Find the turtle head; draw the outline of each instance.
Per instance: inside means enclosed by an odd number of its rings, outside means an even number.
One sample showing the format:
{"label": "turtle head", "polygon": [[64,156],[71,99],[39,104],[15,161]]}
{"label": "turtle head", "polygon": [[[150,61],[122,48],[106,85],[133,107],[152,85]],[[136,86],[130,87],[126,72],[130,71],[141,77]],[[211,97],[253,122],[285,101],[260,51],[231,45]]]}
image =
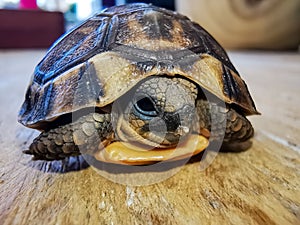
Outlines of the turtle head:
{"label": "turtle head", "polygon": [[124,141],[133,141],[161,148],[166,148],[176,146],[181,139],[186,137],[191,132],[193,125],[193,119],[195,115],[195,101],[197,97],[197,88],[195,84],[185,79],[177,77],[173,78],[155,76],[157,77],[151,77],[140,83],[130,96],[129,102],[126,106],[122,116],[118,116],[117,127],[117,135]]}

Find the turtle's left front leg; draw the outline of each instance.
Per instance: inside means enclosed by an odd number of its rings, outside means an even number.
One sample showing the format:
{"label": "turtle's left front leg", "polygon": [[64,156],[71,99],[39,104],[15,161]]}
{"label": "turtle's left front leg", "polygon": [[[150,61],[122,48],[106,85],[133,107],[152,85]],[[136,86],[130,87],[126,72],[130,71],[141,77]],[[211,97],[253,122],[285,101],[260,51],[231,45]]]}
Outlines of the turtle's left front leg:
{"label": "turtle's left front leg", "polygon": [[108,144],[112,141],[113,135],[113,131],[111,123],[110,114],[91,113],[81,117],[75,121],[71,123],[57,127],[41,133],[38,137],[34,139],[33,143],[30,145],[29,150],[24,151],[24,153],[34,155],[33,160],[59,160],[69,156],[74,156],[79,155],[82,153],[91,153],[97,151],[101,142],[104,145]]}
{"label": "turtle's left front leg", "polygon": [[206,100],[197,100],[196,105],[197,109],[197,113],[199,117],[200,127],[200,132],[202,135],[210,137],[212,141],[217,140],[222,142],[221,150],[226,151],[243,151],[247,149],[251,146],[251,139],[254,134],[254,130],[249,120],[243,115],[230,107],[226,107],[220,106],[214,103],[209,102]]}

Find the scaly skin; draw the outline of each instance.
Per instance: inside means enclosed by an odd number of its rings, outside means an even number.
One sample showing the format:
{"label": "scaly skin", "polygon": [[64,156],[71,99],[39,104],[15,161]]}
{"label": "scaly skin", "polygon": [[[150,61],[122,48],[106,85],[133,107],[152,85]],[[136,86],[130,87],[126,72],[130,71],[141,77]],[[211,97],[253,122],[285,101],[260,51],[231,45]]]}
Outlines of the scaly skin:
{"label": "scaly skin", "polygon": [[[204,136],[207,135],[205,131],[209,131],[209,135],[212,135],[211,140],[218,140],[223,139],[221,150],[226,151],[243,151],[247,149],[252,145],[250,140],[254,134],[254,130],[249,120],[244,116],[240,114],[235,110],[229,107],[225,108],[216,104],[207,102],[206,100],[197,100],[196,107],[199,118],[201,130],[204,130]],[[211,131],[212,127],[214,128],[214,131]],[[223,121],[226,119],[226,122]]]}
{"label": "scaly skin", "polygon": [[[141,143],[153,145],[158,141],[159,146],[163,148],[176,145],[180,137],[192,133],[199,133],[212,139],[209,140],[220,140],[226,132],[223,141],[222,149],[232,151],[241,151],[250,147],[250,139],[253,135],[253,129],[251,124],[245,117],[229,107],[225,108],[203,99],[197,99],[197,89],[194,84],[183,79],[177,78],[172,79],[163,77],[158,77],[147,80],[137,88],[135,93],[128,105],[123,109],[122,115],[115,119],[117,122],[113,130],[112,118],[110,114],[91,113],[81,117],[72,123],[60,126],[41,133],[33,142],[25,153],[34,155],[34,159],[51,160],[57,160],[87,152],[91,154],[115,140],[129,141],[138,139]],[[148,93],[151,98],[152,103],[157,111],[157,116],[152,118],[137,113],[133,106],[137,97]],[[189,114],[191,106],[195,109],[199,122],[199,126],[195,126],[194,118]],[[160,136],[156,134],[160,132],[160,120],[164,120],[167,135]],[[151,131],[151,126],[150,121],[154,121],[154,125]],[[159,138],[164,138],[161,144]],[[185,127],[184,131],[179,129]],[[159,118],[155,123],[156,117]],[[181,96],[180,100],[177,96]]]}
{"label": "scaly skin", "polygon": [[48,131],[42,132],[38,137],[34,139],[33,143],[30,145],[29,150],[24,151],[24,153],[33,155],[35,160],[55,160],[64,159],[65,157],[72,156],[80,155],[82,153],[86,153],[85,150],[89,149],[89,153],[93,152],[97,150],[101,141],[105,145],[109,143],[112,138],[113,133],[109,114],[90,113],[90,114],[83,116],[76,121],[72,123],[57,127]]}

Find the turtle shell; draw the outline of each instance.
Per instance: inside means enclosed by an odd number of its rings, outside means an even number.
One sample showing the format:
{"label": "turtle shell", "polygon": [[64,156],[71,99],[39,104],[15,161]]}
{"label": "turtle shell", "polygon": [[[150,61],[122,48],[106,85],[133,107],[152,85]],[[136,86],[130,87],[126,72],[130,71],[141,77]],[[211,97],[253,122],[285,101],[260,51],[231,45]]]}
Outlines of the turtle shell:
{"label": "turtle shell", "polygon": [[19,121],[26,126],[39,129],[47,122],[53,121],[58,117],[88,107],[103,107],[111,103],[129,90],[140,81],[149,76],[159,75],[170,76],[180,75],[192,80],[227,103],[240,108],[245,115],[256,114],[258,113],[246,85],[222,48],[212,36],[199,25],[193,22],[186,17],[175,12],[151,5],[137,3],[121,6],[111,7],[95,15],[64,35],[57,41],[53,45],[42,60],[37,66],[27,92],[26,97],[19,114]]}

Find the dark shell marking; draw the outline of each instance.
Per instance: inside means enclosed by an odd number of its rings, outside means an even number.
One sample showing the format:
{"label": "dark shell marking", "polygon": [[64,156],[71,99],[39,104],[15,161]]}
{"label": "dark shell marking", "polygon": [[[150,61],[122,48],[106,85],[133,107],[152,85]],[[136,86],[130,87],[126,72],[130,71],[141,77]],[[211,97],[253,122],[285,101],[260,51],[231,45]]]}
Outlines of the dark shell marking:
{"label": "dark shell marking", "polygon": [[[248,115],[257,113],[254,103],[245,84],[232,64],[223,48],[199,25],[191,21],[186,17],[174,12],[154,6],[145,4],[129,4],[131,5],[112,7],[94,16],[60,38],[50,49],[45,57],[38,65],[35,70],[32,82],[27,91],[25,100],[19,114],[19,121],[28,127],[41,128],[42,121],[50,121],[55,119],[59,116],[81,108],[95,106],[102,107],[112,102],[121,95],[147,76],[164,74],[172,76],[178,74],[189,78],[210,91],[209,81],[205,87],[200,72],[208,76],[215,71],[214,75],[219,84],[222,94],[213,93],[222,98],[228,103],[233,103],[241,108],[244,114]],[[80,96],[80,90],[86,95],[79,103],[74,99],[74,95]],[[208,63],[209,68],[204,69],[198,68],[204,63]],[[104,74],[111,70],[116,74]],[[114,88],[118,94],[111,93]],[[120,66],[119,70],[111,68]],[[127,72],[121,70],[125,68]]]}

